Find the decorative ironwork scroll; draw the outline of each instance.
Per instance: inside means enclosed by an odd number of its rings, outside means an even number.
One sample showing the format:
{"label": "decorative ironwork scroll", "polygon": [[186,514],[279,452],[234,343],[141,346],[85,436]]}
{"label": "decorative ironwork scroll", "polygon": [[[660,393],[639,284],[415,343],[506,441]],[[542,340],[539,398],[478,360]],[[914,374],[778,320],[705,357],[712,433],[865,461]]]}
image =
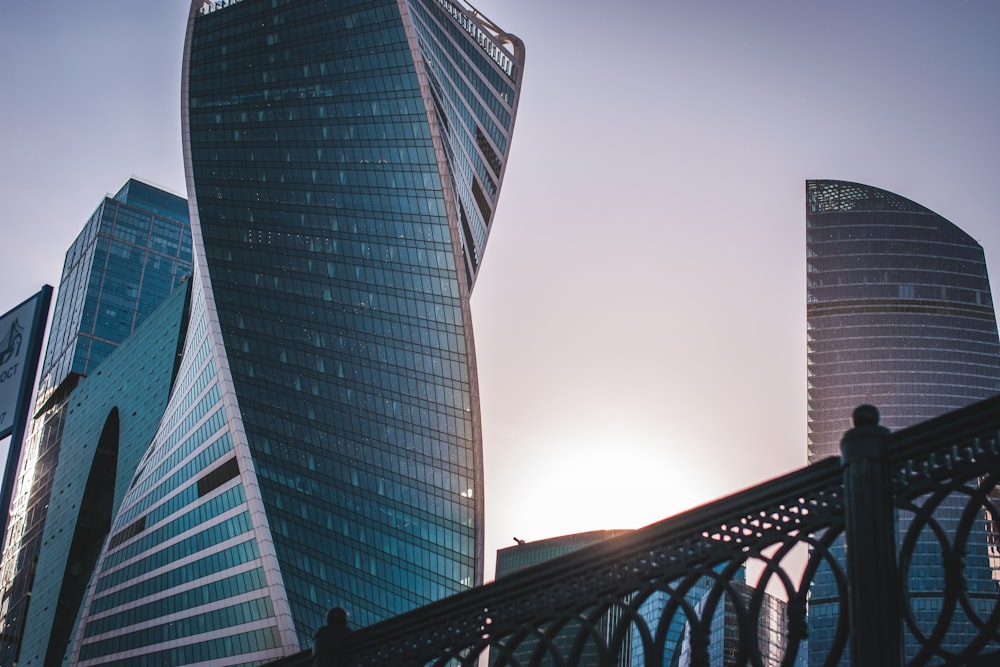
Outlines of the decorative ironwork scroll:
{"label": "decorative ironwork scroll", "polygon": [[[865,662],[864,635],[852,635],[849,600],[872,592],[849,590],[852,580],[843,554],[854,568],[876,559],[888,564],[899,585],[886,587],[900,598],[885,606],[902,629],[900,665],[1000,665],[1000,401],[999,397],[892,434],[877,426],[877,410],[859,411],[875,421],[847,433],[882,438],[875,467],[890,518],[896,522],[895,558],[877,558],[878,539],[845,546],[845,539],[865,531],[845,528],[845,507],[864,477],[833,458],[625,535],[604,541],[370,627],[344,633],[345,662],[320,663],[358,667],[406,666],[527,667],[584,665],[644,667],[730,665],[765,667],[806,665],[809,590],[820,574],[832,585],[831,637],[819,662],[828,666]],[[274,664],[286,666],[313,664],[305,653]],[[933,609],[933,623],[924,621],[929,604]]]}

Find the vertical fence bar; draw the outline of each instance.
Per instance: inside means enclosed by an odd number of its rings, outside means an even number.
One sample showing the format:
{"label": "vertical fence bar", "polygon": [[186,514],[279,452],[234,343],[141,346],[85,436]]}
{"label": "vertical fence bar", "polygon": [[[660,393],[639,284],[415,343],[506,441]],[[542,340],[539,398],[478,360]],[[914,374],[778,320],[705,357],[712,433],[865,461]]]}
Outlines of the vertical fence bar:
{"label": "vertical fence bar", "polygon": [[879,411],[871,405],[862,405],[853,411],[854,428],[846,432],[841,442],[841,456],[844,485],[845,526],[851,663],[853,667],[900,667],[902,652],[902,631],[895,545],[895,525],[889,476],[887,437],[890,431],[879,425]]}

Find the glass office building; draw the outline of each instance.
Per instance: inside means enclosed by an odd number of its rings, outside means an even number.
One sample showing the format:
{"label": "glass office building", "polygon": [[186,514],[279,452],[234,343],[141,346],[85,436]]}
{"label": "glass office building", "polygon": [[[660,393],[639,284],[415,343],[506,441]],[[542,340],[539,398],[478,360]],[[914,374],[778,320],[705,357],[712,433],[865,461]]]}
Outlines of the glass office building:
{"label": "glass office building", "polygon": [[353,625],[366,625],[468,588],[481,581],[483,500],[480,419],[469,297],[482,258],[510,148],[523,60],[521,43],[469,8],[444,0],[235,0],[208,2],[192,3],[184,58],[182,124],[195,253],[191,319],[176,386],[157,434],[123,500],[89,589],[70,662],[82,665],[185,664],[249,664],[293,653],[306,646],[332,606],[347,608]]}
{"label": "glass office building", "polygon": [[192,273],[191,239],[186,200],[132,178],[115,195],[104,198],[66,254],[34,408],[35,417],[29,425],[18,468],[0,572],[0,665],[16,665],[28,615],[52,494],[62,490],[53,486],[63,455],[62,433],[75,388],[123,341]]}
{"label": "glass office building", "polygon": [[[715,604],[715,610],[706,629],[708,633],[706,651],[708,664],[723,667],[741,667],[745,665],[760,665],[764,667],[783,667],[786,663],[788,622],[786,602],[740,581],[729,582],[729,588],[719,600],[706,594],[696,605],[695,612],[700,617],[704,616],[709,604]],[[685,624],[677,657],[669,663],[673,667],[690,667],[696,663],[692,648],[691,624]],[[807,667],[806,651],[800,647],[799,654],[787,664],[793,667]],[[634,663],[634,667],[640,667],[641,663]]]}
{"label": "glass office building", "polygon": [[497,550],[495,578],[499,580],[516,572],[611,538],[635,532],[630,529],[615,529],[584,532],[529,542],[518,541],[515,545]]}
{"label": "glass office building", "polygon": [[175,290],[132,334],[73,389],[70,404],[60,412],[59,464],[53,473],[41,541],[33,568],[37,572],[26,613],[18,667],[62,665],[90,576],[109,530],[113,516],[158,425],[172,386],[185,331],[189,289],[185,286]]}
{"label": "glass office building", "polygon": [[839,443],[854,408],[866,402],[878,406],[883,425],[896,430],[1000,393],[1000,345],[983,249],[973,238],[941,216],[898,195],[865,185],[834,181],[808,181],[807,190],[808,461],[839,455]]}
{"label": "glass office building", "polygon": [[[614,529],[584,532],[529,542],[518,541],[517,545],[497,550],[495,578],[499,580],[530,567],[609,539],[634,532],[633,530]],[[551,667],[559,663],[552,653],[557,653],[563,661],[573,654],[574,644],[581,629],[569,623],[555,635],[549,653],[541,662],[542,667]],[[621,617],[620,609],[601,617],[596,626],[597,634],[602,642],[610,643]],[[526,637],[513,652],[518,664],[529,664],[540,643],[537,637]],[[578,665],[598,665],[600,657],[592,640],[581,650]],[[627,648],[618,658],[616,665],[627,667],[629,658]],[[491,664],[500,660],[500,652],[494,647],[489,658]]]}
{"label": "glass office building", "polygon": [[[839,444],[854,408],[867,402],[879,408],[883,425],[895,431],[1000,393],[1000,345],[983,248],[963,230],[928,209],[891,192],[856,183],[820,180],[807,182],[808,461],[839,455]],[[914,616],[921,631],[929,633],[937,619],[943,585],[938,566],[940,548],[934,539],[920,539],[910,571],[910,590],[914,600]],[[988,563],[987,527],[984,516],[967,545],[966,572],[971,607],[985,619],[992,612],[997,594]],[[832,574],[821,571],[813,588],[810,609],[810,652],[816,665],[827,653],[840,611],[835,606]],[[961,612],[951,622],[943,647],[965,645],[972,621]],[[944,529],[953,533],[964,507],[942,506],[936,514]],[[901,512],[897,518],[900,536],[908,529],[911,517]],[[913,653],[912,638],[908,634],[907,651]]]}

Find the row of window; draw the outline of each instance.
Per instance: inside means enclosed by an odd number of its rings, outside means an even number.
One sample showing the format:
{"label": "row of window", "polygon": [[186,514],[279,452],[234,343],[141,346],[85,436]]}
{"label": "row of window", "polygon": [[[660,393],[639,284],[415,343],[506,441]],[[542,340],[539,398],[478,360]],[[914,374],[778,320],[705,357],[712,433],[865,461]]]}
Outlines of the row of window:
{"label": "row of window", "polygon": [[920,313],[915,315],[886,317],[864,313],[853,315],[847,313],[820,317],[811,316],[807,338],[809,343],[825,345],[832,349],[865,347],[861,341],[872,340],[870,344],[885,347],[899,346],[899,340],[941,340],[950,346],[964,340],[997,345],[996,322],[990,318],[963,317],[953,314]]}
{"label": "row of window", "polygon": [[[135,500],[131,497],[126,497],[118,516],[116,525],[125,525],[136,518],[139,514],[184,484],[190,482],[200,471],[234,450],[230,434],[226,431],[188,462],[165,478],[149,477],[150,486],[155,486],[152,491],[139,500]],[[172,513],[175,504],[183,501],[187,497],[180,493],[181,498],[173,499],[151,510],[148,524],[153,525],[152,517]]]}
{"label": "row of window", "polygon": [[106,633],[142,623],[193,608],[216,603],[222,600],[268,587],[262,567],[239,573],[218,581],[210,582],[156,601],[140,605],[129,606],[124,611],[91,620],[86,624],[84,636],[89,637]]}
{"label": "row of window", "polygon": [[[466,353],[464,331],[458,323],[447,323],[446,319],[415,321],[372,310],[360,311],[345,307],[326,309],[323,313],[325,321],[318,321],[317,304],[300,296],[288,295],[287,299],[262,301],[242,292],[231,291],[219,293],[220,316],[226,324],[224,335],[243,336],[231,328],[235,321],[236,331],[248,331],[254,334],[259,358],[280,360],[291,349],[298,348],[302,353],[344,358],[351,357],[362,359],[362,365],[385,364],[459,382],[467,382]],[[268,314],[268,318],[251,316],[260,310]],[[442,345],[442,337],[447,335],[448,345]],[[278,341],[269,345],[264,339]]]}
{"label": "row of window", "polygon": [[[269,507],[284,519],[317,529],[323,540],[343,542],[352,541],[398,557],[405,549],[408,563],[444,574],[448,570],[437,568],[436,556],[455,561],[474,557],[473,531],[468,527],[473,514],[471,498],[460,501],[458,492],[449,497],[418,491],[412,495],[426,497],[426,505],[408,505],[395,498],[359,485],[353,488],[342,482],[331,483],[327,495],[337,500],[332,502],[309,498],[274,485],[268,485],[265,499]],[[456,509],[443,515],[431,514],[428,509],[438,503],[449,503]],[[348,494],[353,497],[352,513],[338,512]],[[447,514],[454,514],[458,520],[451,519]]]}
{"label": "row of window", "polygon": [[[304,44],[302,49],[261,52],[251,44],[244,43],[235,47],[246,46],[251,53],[261,58],[264,65],[277,66],[292,66],[293,57],[295,67],[303,68],[308,67],[308,71],[302,70],[304,76],[337,78],[371,72],[404,74],[412,72],[412,61],[408,50],[399,48],[388,49],[362,54],[337,53],[335,57],[321,44]],[[236,61],[228,57],[233,49],[230,42],[217,47],[215,55],[191,61],[190,76],[194,79],[212,79],[232,70]],[[207,108],[203,99],[192,105],[192,109]],[[199,35],[192,43],[197,46],[201,39]],[[280,120],[269,115],[267,119]]]}
{"label": "row of window", "polygon": [[[119,564],[149,550],[164,544],[176,536],[203,524],[244,503],[246,499],[242,485],[237,485],[218,495],[154,530],[148,532],[141,538],[130,543],[121,549],[106,556],[102,564],[102,571],[107,572]],[[235,517],[149,556],[125,569],[106,574],[98,580],[97,591],[104,590],[121,580],[134,578],[133,568],[140,567],[147,571],[158,567],[166,562],[200,550],[211,544],[218,542],[250,529],[248,516],[245,520]]]}
{"label": "row of window", "polygon": [[352,486],[374,491],[385,499],[395,501],[403,512],[434,505],[433,495],[457,503],[456,496],[468,499],[464,504],[471,504],[475,486],[474,473],[469,467],[462,471],[456,464],[459,452],[471,453],[472,446],[451,448],[449,459],[442,464],[417,453],[377,448],[379,443],[364,443],[364,450],[351,452],[329,447],[320,449],[297,446],[298,442],[282,447],[269,447],[266,438],[260,450],[272,463],[314,478],[329,480],[330,484],[341,483],[345,488]]}
{"label": "row of window", "polygon": [[182,221],[162,217],[144,209],[135,209],[126,204],[105,200],[106,214],[102,219],[101,234],[136,245],[148,248],[153,251],[170,256],[183,255],[190,261],[191,243],[191,230],[186,218]]}
{"label": "row of window", "polygon": [[[438,406],[452,406],[468,410],[468,397],[450,392],[468,392],[468,377],[464,363],[438,359],[428,354],[418,354],[392,348],[393,352],[385,355],[385,361],[350,353],[334,351],[328,353],[339,358],[308,354],[308,348],[297,351],[293,348],[255,342],[251,347],[249,339],[235,335],[231,337],[231,357],[242,361],[244,374],[248,377],[257,377],[316,396],[338,394],[342,400],[352,401],[354,396],[343,394],[342,389],[367,391],[376,388],[402,396],[407,392],[421,402],[422,406],[434,409]],[[297,357],[299,362],[310,358],[314,363],[313,368],[288,361]],[[361,344],[359,352],[366,353],[365,347],[377,347]],[[395,362],[408,360],[413,365],[407,366]],[[380,352],[387,346],[377,346]],[[247,357],[252,348],[254,354]]]}
{"label": "row of window", "polygon": [[[473,117],[482,125],[502,154],[506,152],[507,138],[503,128],[509,127],[511,118],[509,112],[501,105],[497,96],[480,84],[476,88],[487,102],[496,118],[488,110],[460,73],[472,74],[467,66],[468,62],[482,62],[485,54],[481,50],[467,59],[455,53],[454,46],[469,48],[468,37],[456,34],[450,40],[438,27],[456,29],[452,22],[427,21],[427,16],[418,5],[414,4],[418,19],[415,23],[416,30],[424,35],[432,35],[431,40],[426,39],[422,46],[425,51],[429,50],[433,55],[431,59],[447,69],[447,94],[460,113],[469,131],[477,124]],[[447,44],[449,52],[447,56],[438,48],[437,43]],[[473,85],[480,79],[473,75]]]}
{"label": "row of window", "polygon": [[[176,382],[173,394],[184,397],[177,402],[171,414],[163,419],[159,431],[163,433],[174,433],[180,419],[184,416],[191,405],[202,393],[215,378],[216,374],[215,360],[211,358],[198,375],[192,373]],[[204,361],[210,348],[209,341],[205,339],[195,358],[190,368],[199,368]],[[212,396],[218,387],[214,385],[206,396]],[[205,414],[204,408],[200,407],[201,415]],[[201,406],[204,399],[200,399],[199,406]]]}
{"label": "row of window", "polygon": [[[198,401],[194,408],[188,413],[177,424],[171,423],[171,430],[161,428],[161,435],[163,439],[158,453],[151,456],[145,461],[145,468],[159,463],[168,451],[174,453],[173,464],[167,463],[168,468],[175,464],[183,455],[171,450],[175,445],[185,438],[192,428],[208,414],[221,401],[221,389],[217,383],[212,385]],[[197,396],[197,392],[201,389],[203,381],[211,381],[215,378],[204,372],[191,389],[193,395]],[[214,360],[209,364],[211,368],[214,364]]]}
{"label": "row of window", "polygon": [[[281,451],[282,443],[296,443],[305,451],[347,451],[358,461],[387,462],[386,455],[393,456],[399,453],[417,460],[429,459],[435,467],[453,470],[461,461],[470,462],[475,445],[472,441],[452,435],[432,433],[426,429],[407,424],[395,424],[365,419],[355,414],[343,414],[325,415],[326,425],[314,425],[304,421],[292,420],[280,415],[270,415],[265,411],[259,414],[252,410],[263,410],[267,404],[262,401],[255,402],[248,396],[250,406],[244,414],[244,423],[252,433],[251,444],[257,452]],[[456,470],[461,474],[470,469],[469,464]]]}
{"label": "row of window", "polygon": [[[408,590],[400,588],[387,589],[373,576],[362,570],[340,568],[329,582],[320,582],[296,570],[286,581],[290,605],[297,632],[305,645],[309,645],[314,628],[321,626],[327,610],[333,606],[341,606],[350,610],[352,623],[362,627],[427,604],[431,601]],[[443,587],[436,591],[443,597],[464,590],[459,585],[451,589]]]}
{"label": "row of window", "polygon": [[[200,163],[213,170],[207,173],[223,180],[245,180],[265,182],[263,177],[285,174],[291,183],[310,183],[313,169],[325,170],[328,175],[336,172],[429,171],[435,166],[433,146],[428,130],[418,128],[427,126],[426,113],[408,114],[393,118],[383,115],[388,110],[383,103],[367,103],[362,112],[349,114],[344,118],[329,117],[319,120],[301,120],[295,123],[256,124],[248,127],[215,124],[216,113],[192,117],[195,154]],[[322,180],[336,184],[339,179],[327,176]],[[416,105],[420,98],[415,98],[411,104]],[[305,110],[317,107],[296,107]]]}
{"label": "row of window", "polygon": [[[979,291],[989,295],[989,283],[985,274],[967,273],[942,273],[941,271],[920,269],[898,270],[879,267],[842,270],[820,271],[815,264],[810,264],[814,270],[807,274],[807,288],[845,286],[856,287],[864,285],[869,287],[874,291],[877,286],[904,288],[914,291],[909,293],[899,292],[900,297],[913,298],[918,290],[932,298],[949,299],[949,294],[953,291]],[[874,294],[869,298],[877,298]]]}
{"label": "row of window", "polygon": [[[298,568],[306,573],[306,578],[329,583],[334,572],[362,569],[390,585],[403,588],[413,581],[427,581],[427,586],[451,586],[458,590],[458,583],[471,574],[474,563],[473,557],[427,544],[417,544],[404,540],[396,540],[378,531],[371,533],[376,541],[368,542],[363,539],[341,537],[332,531],[321,540],[297,541],[295,537],[315,528],[292,517],[285,518],[285,512],[274,512],[273,522],[281,524],[281,529],[274,532],[276,537],[283,536],[289,539],[279,540],[278,553],[283,563]],[[464,543],[466,554],[474,551],[473,538],[467,538]],[[424,596],[424,592],[414,589],[414,593]],[[288,568],[284,567],[283,572],[288,573]]]}
{"label": "row of window", "polygon": [[[284,59],[285,63],[293,56],[309,60],[321,54],[350,54],[354,52],[362,56],[361,68],[373,70],[377,65],[364,68],[365,55],[385,51],[404,51],[407,44],[398,13],[394,15],[367,13],[357,13],[349,19],[339,12],[328,10],[318,12],[312,7],[305,13],[296,13],[289,8],[281,11],[268,11],[256,17],[247,12],[237,12],[240,20],[218,21],[206,21],[203,17],[196,21],[192,49],[200,56],[191,60],[196,63],[227,60],[231,63],[246,64],[250,63],[263,64],[271,53],[283,55],[284,48],[268,49],[291,43],[296,47]],[[224,46],[213,48],[213,42],[224,42]]]}
{"label": "row of window", "polygon": [[147,628],[90,643],[84,643],[80,649],[79,660],[86,660],[131,650],[165,642],[170,642],[196,635],[245,624],[251,622],[274,617],[274,610],[270,597],[263,597],[241,603],[205,612],[191,617],[173,620],[169,623],[160,624]]}
{"label": "row of window", "polygon": [[[827,353],[813,352],[808,355],[809,377],[809,387],[822,388],[862,383],[883,384],[895,382],[900,377],[928,377],[928,375],[912,375],[917,373],[934,375],[942,385],[947,377],[958,386],[969,384],[982,384],[984,379],[992,378],[991,385],[996,386],[1000,381],[1000,355],[988,352],[955,354],[946,348],[924,348],[903,351],[895,354],[887,350],[869,354],[859,350],[856,354],[845,352]],[[940,390],[948,391],[943,385]],[[894,373],[900,376],[886,375]]]}
{"label": "row of window", "polygon": [[[219,220],[243,221],[242,227],[234,224],[212,230],[214,238],[219,240],[220,250],[241,243],[260,244],[277,247],[290,252],[305,251],[322,255],[341,254],[336,243],[359,241],[379,243],[386,247],[440,249],[451,245],[451,237],[447,224],[438,217],[422,216],[395,217],[389,218],[372,214],[354,216],[348,215],[331,215],[331,211],[315,213],[274,208],[251,208],[226,206],[222,203],[213,201],[210,208]],[[392,258],[383,254],[387,260]]]}
{"label": "row of window", "polygon": [[[464,387],[468,380],[465,364],[467,357],[466,339],[462,327],[451,324],[431,321],[409,321],[384,313],[369,311],[362,313],[345,312],[344,308],[327,310],[326,332],[300,326],[304,321],[294,316],[299,312],[316,306],[301,298],[288,300],[269,311],[270,318],[253,317],[244,312],[225,309],[220,313],[224,333],[234,351],[249,351],[249,345],[253,345],[255,359],[277,361],[306,371],[315,370],[321,374],[350,375],[345,364],[355,363],[358,367],[385,366],[391,371],[398,369],[420,380],[441,382],[455,388]],[[351,336],[342,335],[346,331],[353,332]]]}
{"label": "row of window", "polygon": [[[463,29],[472,36],[481,48],[512,81],[516,80],[519,63],[515,63],[506,49],[497,45],[494,38],[484,30],[478,22],[472,19],[449,0],[437,0],[439,7],[444,8]],[[468,43],[458,42],[468,51],[470,46]],[[494,70],[493,75],[500,76]],[[481,66],[486,64],[480,62]]]}
{"label": "row of window", "polygon": [[[292,272],[311,279],[325,278],[334,279],[320,284],[335,285],[339,280],[351,284],[366,284],[370,287],[390,287],[392,293],[405,289],[420,292],[425,299],[458,298],[459,293],[448,263],[440,261],[438,253],[451,254],[451,243],[410,242],[382,237],[372,240],[362,235],[353,235],[346,239],[333,238],[323,239],[324,243],[291,248],[277,243],[280,232],[270,231],[265,233],[250,231],[249,238],[235,243],[227,229],[212,229],[207,238],[206,251],[211,258],[220,260],[220,270],[235,271],[242,268],[251,275],[272,283],[278,272]],[[312,289],[313,294],[318,297],[323,294]],[[243,278],[243,284],[255,284]]]}
{"label": "row of window", "polygon": [[[281,369],[244,361],[241,354],[231,355],[232,368],[245,377],[266,381],[275,408],[289,409],[294,414],[302,415],[305,410],[320,411],[319,422],[330,423],[330,412],[347,409],[384,414],[396,419],[414,418],[413,426],[421,426],[432,431],[460,436],[468,432],[467,427],[450,423],[471,420],[472,399],[466,388],[454,389],[438,384],[429,383],[407,387],[405,376],[392,376],[390,381],[387,373],[365,369],[353,378],[313,377],[308,374],[291,374]],[[372,382],[373,377],[379,377],[381,383]]]}
{"label": "row of window", "polygon": [[435,51],[439,59],[444,62],[442,50],[447,53],[451,68],[455,67],[471,84],[481,99],[485,101],[502,127],[510,127],[510,108],[513,104],[514,90],[493,67],[479,45],[473,44],[469,37],[457,28],[450,18],[442,17],[440,11],[436,12],[437,16],[432,18],[423,4],[417,2],[410,5],[415,10],[416,26],[419,32],[433,36],[435,44]]}
{"label": "row of window", "polygon": [[258,183],[263,187],[267,183],[282,183],[288,187],[303,190],[317,187],[336,188],[338,192],[357,192],[374,193],[382,197],[413,196],[440,196],[441,187],[439,173],[426,167],[418,169],[404,168],[385,162],[379,162],[374,156],[361,163],[338,165],[336,169],[320,163],[306,173],[283,162],[271,165],[260,164],[252,168],[246,165],[230,169],[218,169],[214,176],[223,182]]}
{"label": "row of window", "polygon": [[[264,457],[259,457],[259,476],[271,508],[276,507],[276,498],[283,494],[311,496],[357,521],[367,520],[372,525],[384,525],[388,531],[400,524],[407,528],[406,523],[415,519],[418,525],[412,526],[428,544],[447,543],[451,551],[471,557],[466,539],[474,536],[475,512],[473,499],[463,499],[457,494],[442,495],[428,494],[428,503],[422,506],[405,506],[388,498],[379,496],[375,490],[326,482],[292,469],[285,468]],[[285,514],[284,519],[292,523],[280,532],[288,537],[288,531],[298,530],[304,539],[308,539],[309,531],[321,526],[320,534],[325,536],[328,517],[324,509],[317,509],[312,513],[316,521],[309,523],[302,520],[300,516]]]}
{"label": "row of window", "polygon": [[[280,635],[276,627],[265,628],[200,642],[180,646],[164,650],[141,654],[137,656],[112,660],[102,659],[91,664],[102,667],[149,667],[161,665],[170,665],[177,666],[195,663],[209,663],[238,655],[242,655],[281,647]],[[258,661],[251,664],[260,664],[267,661]]]}
{"label": "row of window", "polygon": [[355,26],[398,21],[398,15],[393,4],[367,3],[367,7],[339,5],[320,14],[309,4],[301,4],[288,0],[271,0],[269,8],[264,7],[262,3],[215,15],[210,19],[199,19],[198,44],[206,49],[215,41],[223,41],[222,46],[210,54],[226,55],[232,47],[233,38],[253,31],[259,26],[263,26],[266,19],[272,26],[291,25],[301,26],[320,22],[326,31],[339,31],[352,30]]}
{"label": "row of window", "polygon": [[[456,157],[460,154],[462,165],[452,170],[466,174],[466,180],[471,180],[471,175],[474,170],[484,182],[488,184],[492,197],[496,196],[497,188],[491,175],[486,169],[487,154],[496,157],[496,153],[486,140],[473,142],[473,134],[486,138],[477,122],[468,108],[469,104],[480,104],[475,100],[465,100],[466,104],[462,105],[462,94],[469,94],[468,87],[461,83],[460,90],[456,91],[449,72],[443,71],[433,59],[427,63],[428,74],[432,87],[432,92],[438,113],[442,115],[442,129],[448,138],[451,149],[447,155],[454,168]],[[493,131],[489,136],[496,137],[503,131],[497,127],[490,127]],[[421,47],[425,52],[429,46],[421,39]],[[488,98],[495,102],[495,98]],[[505,120],[504,127],[508,124]]]}
{"label": "row of window", "polygon": [[302,391],[280,391],[275,385],[278,376],[284,375],[265,365],[257,364],[234,355],[231,359],[233,373],[242,388],[240,392],[241,399],[263,406],[270,406],[273,411],[284,411],[294,419],[306,422],[318,422],[318,426],[329,427],[357,416],[363,419],[387,422],[399,428],[411,428],[441,438],[449,435],[461,439],[471,439],[473,435],[472,415],[450,405],[436,404],[420,399],[391,393],[385,389],[359,383],[352,387],[342,383],[335,384],[319,383],[312,384]]}
{"label": "row of window", "polygon": [[[460,327],[463,322],[460,302],[457,298],[421,292],[387,288],[371,283],[333,279],[324,280],[316,275],[287,273],[280,275],[268,275],[255,271],[262,267],[249,263],[239,265],[234,264],[218,266],[215,274],[226,281],[226,289],[220,291],[223,298],[250,290],[258,293],[258,298],[268,298],[266,292],[277,293],[273,298],[286,294],[307,303],[325,302],[330,312],[358,308],[377,311],[380,318],[392,317],[411,318]],[[241,265],[248,270],[239,270]],[[295,275],[303,275],[301,280]]]}
{"label": "row of window", "polygon": [[109,594],[92,599],[89,611],[91,615],[107,611],[142,598],[162,592],[179,585],[209,576],[260,558],[256,541],[251,539],[152,577],[147,578]]}
{"label": "row of window", "polygon": [[856,270],[860,268],[871,270],[879,269],[892,272],[920,270],[938,273],[946,278],[951,275],[978,277],[981,281],[986,281],[987,271],[982,250],[977,247],[961,246],[946,243],[914,242],[909,244],[895,241],[868,241],[850,242],[840,241],[829,243],[814,243],[809,246],[807,265],[811,265],[814,272],[827,273]]}
{"label": "row of window", "polygon": [[[263,339],[230,333],[227,337],[233,357],[252,359],[257,376],[264,376],[281,386],[319,396],[328,396],[340,388],[352,388],[364,391],[377,388],[388,392],[385,397],[409,396],[420,401],[422,406],[433,409],[437,406],[451,406],[463,410],[471,409],[468,395],[468,376],[458,376],[465,369],[463,363],[439,359],[430,354],[410,352],[385,345],[351,345],[356,348],[373,347],[384,354],[375,359],[357,354],[368,350],[347,351],[332,350],[320,355],[299,346],[274,344],[273,339]],[[462,353],[459,347],[454,354]]]}
{"label": "row of window", "polygon": [[[179,429],[171,439],[175,441],[184,436],[183,442],[172,448],[161,443],[155,454],[144,462],[141,471],[136,477],[137,482],[130,490],[123,503],[123,507],[129,507],[139,498],[145,495],[155,486],[159,485],[165,475],[193,452],[204,445],[210,437],[222,429],[226,422],[224,411],[220,406],[204,423],[192,432]],[[151,493],[140,502],[147,504],[161,496],[165,491],[162,486]],[[158,466],[146,475],[145,471],[151,466]],[[215,405],[206,402],[208,408]],[[184,468],[190,468],[191,461]],[[172,476],[176,478],[176,473]]]}

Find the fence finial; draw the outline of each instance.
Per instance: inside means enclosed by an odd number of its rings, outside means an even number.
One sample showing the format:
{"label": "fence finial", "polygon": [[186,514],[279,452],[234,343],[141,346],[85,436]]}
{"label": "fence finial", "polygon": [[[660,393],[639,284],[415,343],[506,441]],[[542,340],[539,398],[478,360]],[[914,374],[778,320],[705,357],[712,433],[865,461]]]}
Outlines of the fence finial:
{"label": "fence finial", "polygon": [[346,640],[349,632],[347,628],[348,614],[343,608],[335,607],[328,611],[325,625],[319,628],[316,632],[313,639],[313,667],[346,667],[348,663]]}
{"label": "fence finial", "polygon": [[880,415],[878,410],[875,406],[867,404],[863,404],[854,409],[852,416],[852,420],[855,427],[872,426],[878,425],[880,421]]}

